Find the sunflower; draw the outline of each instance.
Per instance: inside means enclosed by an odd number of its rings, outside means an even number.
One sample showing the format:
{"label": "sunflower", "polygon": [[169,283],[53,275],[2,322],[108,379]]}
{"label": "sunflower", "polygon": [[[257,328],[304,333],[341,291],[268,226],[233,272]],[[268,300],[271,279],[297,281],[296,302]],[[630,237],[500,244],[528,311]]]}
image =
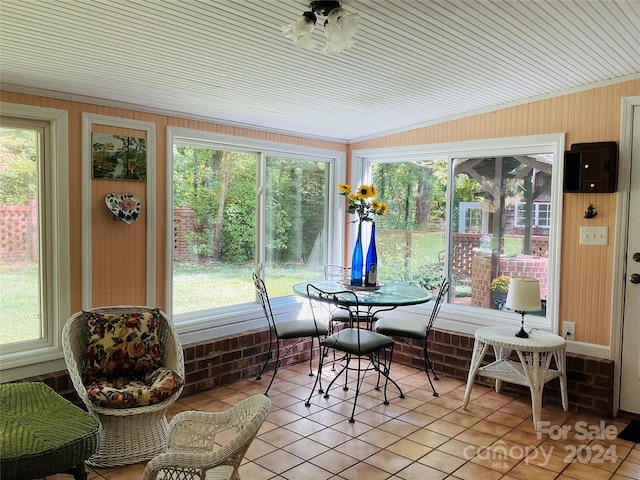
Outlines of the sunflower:
{"label": "sunflower", "polygon": [[343,194],[347,194],[347,195],[351,193],[351,185],[349,184],[338,184],[338,188],[341,192]]}
{"label": "sunflower", "polygon": [[357,214],[360,222],[365,221],[373,221],[373,215],[384,215],[388,212],[388,208],[387,204],[374,197],[379,193],[375,184],[366,185],[364,184],[360,185],[356,191],[352,191],[350,184],[337,184],[341,195],[347,197],[348,201],[348,213]]}
{"label": "sunflower", "polygon": [[374,196],[373,191],[375,188],[375,186],[369,185],[361,185],[358,187],[357,194],[358,198],[363,200]]}

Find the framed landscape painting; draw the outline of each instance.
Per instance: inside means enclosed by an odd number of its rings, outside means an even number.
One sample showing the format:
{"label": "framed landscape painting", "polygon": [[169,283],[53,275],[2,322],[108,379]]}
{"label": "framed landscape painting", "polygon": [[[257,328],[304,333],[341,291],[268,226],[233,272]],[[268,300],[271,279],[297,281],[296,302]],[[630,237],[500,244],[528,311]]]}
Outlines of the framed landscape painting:
{"label": "framed landscape painting", "polygon": [[96,179],[110,179],[142,181],[146,180],[147,160],[147,150],[146,139],[142,138],[124,136],[101,133],[92,133],[92,177]]}

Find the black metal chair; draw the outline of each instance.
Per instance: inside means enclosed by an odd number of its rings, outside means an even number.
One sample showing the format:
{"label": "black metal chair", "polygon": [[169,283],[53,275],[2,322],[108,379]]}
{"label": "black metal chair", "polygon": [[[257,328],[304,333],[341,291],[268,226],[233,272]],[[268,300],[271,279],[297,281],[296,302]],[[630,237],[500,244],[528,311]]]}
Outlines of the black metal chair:
{"label": "black metal chair", "polygon": [[442,281],[429,319],[426,323],[407,319],[389,318],[382,318],[377,321],[375,327],[376,332],[398,339],[412,348],[417,351],[410,339],[417,340],[422,343],[424,367],[430,385],[433,391],[433,396],[437,397],[438,395],[431,379],[430,370],[435,380],[439,380],[434,370],[428,354],[428,338],[433,325],[437,317],[450,285],[449,280],[445,278]]}
{"label": "black metal chair", "polygon": [[[318,386],[318,393],[324,393],[325,398],[329,398],[329,392],[334,383],[343,373],[345,374],[343,390],[348,390],[348,371],[357,371],[355,396],[353,400],[353,407],[349,422],[355,422],[354,417],[357,401],[366,372],[372,370],[385,377],[384,390],[384,403],[388,405],[387,392],[387,385],[390,380],[389,374],[395,342],[390,338],[364,327],[367,323],[358,317],[359,307],[358,298],[354,292],[349,290],[332,292],[324,291],[309,283],[307,290],[314,318],[317,323],[324,318],[331,318],[332,312],[336,309],[349,305],[350,320],[348,326],[339,330],[319,342],[322,348],[317,376],[314,386],[305,404],[310,407],[311,397]],[[341,364],[342,368],[332,380],[325,391],[322,387],[322,369],[325,364],[329,348],[344,354],[329,362]],[[403,397],[402,391],[395,382],[391,380]],[[356,363],[355,367],[352,362]]]}
{"label": "black metal chair", "polygon": [[[317,322],[313,319],[304,319],[276,322],[274,317],[273,312],[266,287],[263,281],[254,272],[253,277],[254,283],[263,308],[264,313],[269,326],[269,351],[265,354],[266,358],[261,370],[257,376],[257,380],[261,379],[269,361],[273,356],[273,345],[276,344],[276,361],[273,374],[265,393],[267,396],[283,360],[291,350],[294,347],[304,340],[310,339],[311,343],[309,363],[309,376],[313,376],[312,364],[314,343],[314,338],[319,340],[328,334],[327,326],[321,322]],[[297,339],[298,341],[289,346],[281,357],[280,352],[281,341],[289,339]]]}
{"label": "black metal chair", "polygon": [[[325,280],[329,280],[344,281],[346,285],[350,282],[351,272],[351,268],[338,265],[330,265],[332,264],[324,266],[324,276]],[[350,323],[350,310],[349,308],[338,306],[340,307],[331,312],[331,322],[329,325],[329,334],[333,333],[333,329],[334,323]],[[358,311],[359,315],[358,316],[361,321],[365,321],[369,323],[369,327],[378,318],[367,307],[361,306]]]}

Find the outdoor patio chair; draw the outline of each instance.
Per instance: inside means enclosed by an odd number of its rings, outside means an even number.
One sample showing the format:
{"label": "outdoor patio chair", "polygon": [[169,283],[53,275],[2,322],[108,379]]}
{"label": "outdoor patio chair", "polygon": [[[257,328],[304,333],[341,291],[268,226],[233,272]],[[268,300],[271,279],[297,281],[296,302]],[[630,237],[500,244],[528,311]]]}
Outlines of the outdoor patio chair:
{"label": "outdoor patio chair", "polygon": [[75,390],[89,412],[100,420],[102,427],[102,436],[98,450],[86,462],[96,467],[110,467],[142,462],[150,459],[165,449],[168,429],[166,411],[178,398],[183,389],[184,367],[182,347],[171,320],[160,309],[141,306],[110,306],[75,313],[65,324],[62,335],[62,343],[65,361]]}
{"label": "outdoor patio chair", "polygon": [[[324,318],[341,305],[349,305],[350,320],[348,326],[340,330],[320,341],[322,349],[317,376],[314,386],[305,404],[310,407],[312,395],[318,386],[318,393],[324,393],[324,398],[329,398],[329,392],[335,381],[344,373],[344,379],[343,390],[349,390],[349,371],[356,371],[356,376],[355,386],[356,390],[353,402],[353,407],[349,421],[354,422],[354,416],[358,398],[364,378],[367,372],[372,370],[385,377],[384,390],[384,404],[388,404],[387,393],[387,387],[394,346],[394,342],[391,338],[368,329],[358,316],[359,309],[358,298],[354,292],[350,290],[330,292],[321,290],[310,283],[307,287],[308,296],[315,321]],[[329,349],[344,354],[330,361],[338,364],[342,367],[332,380],[325,391],[322,386],[322,371]],[[392,381],[396,386],[402,395],[400,388]]]}
{"label": "outdoor patio chair", "polygon": [[[271,305],[266,287],[263,280],[254,273],[253,278],[256,290],[260,299],[264,314],[267,320],[269,328],[269,349],[266,354],[265,361],[256,379],[260,380],[270,360],[273,356],[273,347],[275,342],[276,348],[276,355],[274,372],[265,393],[267,396],[283,360],[293,348],[301,342],[310,339],[311,345],[309,356],[309,376],[313,376],[312,362],[313,358],[314,339],[320,339],[327,336],[328,331],[327,326],[321,321],[317,321],[313,319],[302,319],[279,322],[276,322]],[[297,340],[288,347],[282,356],[280,354],[281,344],[288,340]]]}
{"label": "outdoor patio chair", "polygon": [[145,468],[143,480],[167,479],[176,480],[202,479],[213,480],[239,480],[238,469],[242,460],[268,414],[272,402],[267,396],[260,394],[247,398],[226,411],[215,412],[188,411],[177,413],[170,423],[167,450],[149,461]]}
{"label": "outdoor patio chair", "polygon": [[401,318],[381,318],[376,322],[375,331],[401,341],[409,346],[416,351],[415,345],[410,340],[416,340],[421,343],[424,368],[430,385],[432,389],[434,398],[438,396],[438,394],[431,379],[430,370],[433,375],[434,380],[439,380],[434,370],[428,354],[428,338],[433,325],[438,315],[449,288],[449,280],[445,278],[441,282],[437,296],[430,316],[427,322],[423,322]]}

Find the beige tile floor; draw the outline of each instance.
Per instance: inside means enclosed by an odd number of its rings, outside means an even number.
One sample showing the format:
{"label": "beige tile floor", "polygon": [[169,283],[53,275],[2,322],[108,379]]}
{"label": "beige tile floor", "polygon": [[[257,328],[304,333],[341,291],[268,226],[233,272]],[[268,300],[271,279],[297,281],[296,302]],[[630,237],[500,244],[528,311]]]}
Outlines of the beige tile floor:
{"label": "beige tile floor", "polygon": [[[606,420],[577,412],[564,412],[558,407],[547,405],[543,407],[543,421],[549,422],[548,433],[536,434],[533,428],[529,398],[498,394],[488,388],[475,385],[468,410],[460,408],[465,386],[461,381],[444,377],[435,384],[441,396],[433,398],[423,372],[409,367],[393,365],[392,374],[407,395],[403,400],[390,386],[390,405],[384,405],[382,393],[374,389],[375,375],[366,378],[356,411],[356,423],[348,423],[354,391],[333,388],[329,400],[315,393],[309,408],[304,405],[315,377],[309,377],[306,363],[280,370],[271,390],[272,409],[239,469],[243,480],[289,479],[340,480],[439,480],[443,479],[482,480],[504,479],[615,480],[640,479],[640,445],[614,438],[630,420]],[[170,411],[170,415],[185,410],[217,411],[226,409],[247,396],[263,392],[270,378],[265,376],[261,381],[247,380],[196,395],[181,398]],[[89,478],[111,480],[142,479],[145,464],[138,464],[111,469],[90,469]],[[46,478],[59,480],[72,478],[64,474]]]}

